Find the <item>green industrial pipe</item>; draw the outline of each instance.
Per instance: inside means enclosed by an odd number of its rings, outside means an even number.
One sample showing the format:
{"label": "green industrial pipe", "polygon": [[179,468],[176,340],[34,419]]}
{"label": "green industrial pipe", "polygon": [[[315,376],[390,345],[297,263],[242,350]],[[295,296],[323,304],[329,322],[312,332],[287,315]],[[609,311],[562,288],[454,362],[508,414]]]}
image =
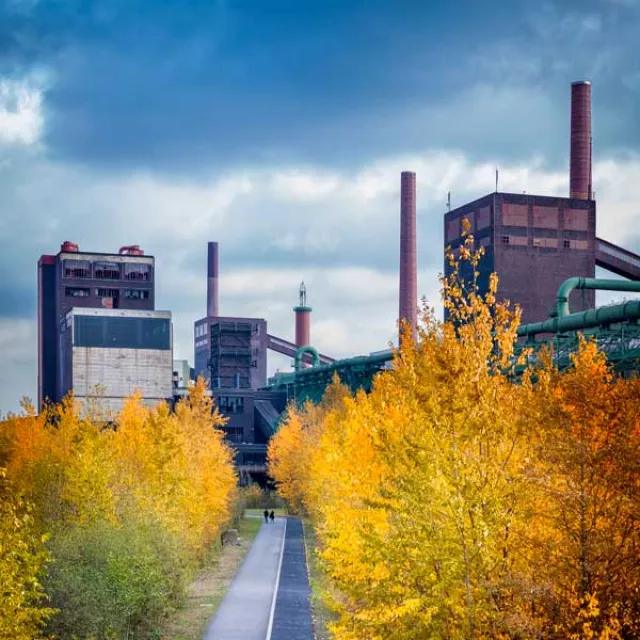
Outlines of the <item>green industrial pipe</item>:
{"label": "green industrial pipe", "polygon": [[556,315],[560,318],[576,314],[571,314],[569,304],[569,298],[571,293],[574,289],[640,292],[640,281],[617,280],[577,277],[573,277],[564,281],[560,286],[557,292],[556,301]]}
{"label": "green industrial pipe", "polygon": [[302,367],[302,359],[306,353],[311,354],[312,360],[312,367],[317,367],[320,363],[320,357],[318,351],[313,347],[309,345],[305,345],[297,349],[295,356],[294,363],[294,367],[295,371],[299,371]]}
{"label": "green industrial pipe", "polygon": [[599,326],[625,322],[638,321],[640,317],[640,301],[636,300],[613,306],[598,308],[554,318],[541,322],[520,326],[517,331],[518,337],[525,337],[547,333],[561,333],[582,330]]}

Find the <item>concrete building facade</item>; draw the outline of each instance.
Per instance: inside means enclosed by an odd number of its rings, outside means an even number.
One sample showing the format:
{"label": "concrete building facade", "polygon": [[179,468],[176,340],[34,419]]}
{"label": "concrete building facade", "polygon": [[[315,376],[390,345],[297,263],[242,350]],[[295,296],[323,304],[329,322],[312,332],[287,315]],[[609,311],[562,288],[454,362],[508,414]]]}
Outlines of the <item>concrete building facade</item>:
{"label": "concrete building facade", "polygon": [[68,311],[60,328],[60,355],[59,396],[63,397],[73,389],[74,396],[84,404],[91,399],[95,399],[107,410],[117,412],[122,408],[124,400],[137,391],[141,393],[144,403],[150,405],[173,398],[172,378],[173,356],[171,313],[167,311],[144,311],[82,308],[74,308]]}

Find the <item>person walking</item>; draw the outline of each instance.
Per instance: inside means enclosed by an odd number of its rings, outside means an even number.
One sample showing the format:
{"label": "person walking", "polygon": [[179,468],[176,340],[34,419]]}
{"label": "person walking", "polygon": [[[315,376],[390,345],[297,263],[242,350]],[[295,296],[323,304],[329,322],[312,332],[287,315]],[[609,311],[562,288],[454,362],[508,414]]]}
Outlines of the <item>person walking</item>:
{"label": "person walking", "polygon": [[263,513],[264,519],[266,524],[267,523],[268,523],[269,518],[269,514],[268,510],[265,509]]}
{"label": "person walking", "polygon": [[273,510],[272,510],[269,515],[269,517],[271,521],[272,522],[273,522],[275,517],[274,512]]}

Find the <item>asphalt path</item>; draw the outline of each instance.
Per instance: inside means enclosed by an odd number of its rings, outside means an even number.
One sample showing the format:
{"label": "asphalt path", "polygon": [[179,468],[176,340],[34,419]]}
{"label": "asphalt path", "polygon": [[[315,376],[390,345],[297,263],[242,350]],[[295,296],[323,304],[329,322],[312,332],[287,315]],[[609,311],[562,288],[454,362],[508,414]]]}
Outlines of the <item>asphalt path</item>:
{"label": "asphalt path", "polygon": [[284,549],[279,584],[276,601],[272,631],[270,640],[313,640],[313,635],[312,621],[310,607],[310,592],[307,568],[303,529],[301,521],[297,518],[288,518]]}
{"label": "asphalt path", "polygon": [[206,631],[204,640],[266,640],[273,614],[274,604],[274,596],[281,562],[286,522],[286,518],[276,518],[274,522],[267,524],[263,523],[241,567]]}
{"label": "asphalt path", "polygon": [[313,633],[310,608],[310,593],[306,561],[302,523],[298,518],[283,518],[277,517],[273,523],[263,523],[257,536],[230,588],[211,621],[203,640],[313,640]]}

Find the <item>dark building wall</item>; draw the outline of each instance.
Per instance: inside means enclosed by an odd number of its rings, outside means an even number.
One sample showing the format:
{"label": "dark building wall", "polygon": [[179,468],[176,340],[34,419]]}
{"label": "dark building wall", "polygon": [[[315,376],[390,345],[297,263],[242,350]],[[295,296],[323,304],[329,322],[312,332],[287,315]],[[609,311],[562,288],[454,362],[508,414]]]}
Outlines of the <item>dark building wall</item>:
{"label": "dark building wall", "polygon": [[56,317],[56,269],[55,256],[42,256],[38,264],[38,406],[42,407],[46,399],[54,400],[56,396],[57,381],[56,374],[57,352],[56,339],[58,323]]}
{"label": "dark building wall", "polygon": [[[39,298],[39,334],[40,338],[39,353],[40,370],[42,375],[39,387],[42,391],[40,406],[45,395],[55,402],[62,400],[60,373],[63,366],[60,358],[59,329],[60,325],[70,308],[112,308],[142,310],[155,310],[154,258],[150,256],[137,257],[131,255],[88,252],[61,251],[55,257],[43,256],[39,263],[39,281],[46,282],[41,303]],[[52,264],[47,264],[45,270],[40,266],[44,258],[52,258]]]}
{"label": "dark building wall", "polygon": [[226,434],[230,443],[235,444],[246,443],[251,444],[258,443],[262,444],[266,443],[267,439],[257,423],[260,416],[256,416],[255,407],[255,400],[268,400],[280,414],[286,407],[286,394],[282,392],[276,392],[265,390],[215,390],[213,396],[216,405],[220,411],[229,421],[221,428]]}
{"label": "dark building wall", "polygon": [[267,376],[267,349],[269,340],[266,321],[262,319],[235,317],[214,317],[197,320],[194,324],[194,362],[196,375],[201,375],[210,381],[209,388],[220,388],[227,389],[240,388],[257,390],[266,386]]}
{"label": "dark building wall", "polygon": [[196,378],[201,376],[208,381],[208,386],[210,389],[210,381],[211,373],[208,364],[211,356],[210,339],[210,327],[209,318],[204,318],[194,323],[194,368]]}
{"label": "dark building wall", "polygon": [[[487,291],[488,276],[493,270],[498,276],[498,298],[503,300],[507,299],[522,306],[522,323],[544,320],[553,306],[559,285],[566,279],[573,276],[595,277],[595,225],[596,217],[595,202],[591,201],[520,194],[497,193],[489,195],[445,214],[445,243],[455,248],[461,244],[461,218],[468,217],[476,246],[483,246],[487,254],[481,261],[480,290]],[[575,291],[571,298],[572,310],[578,311],[595,306],[595,292]],[[446,273],[450,272],[449,266],[445,266]]]}
{"label": "dark building wall", "polygon": [[[89,308],[112,308],[142,310],[155,310],[154,292],[154,272],[153,257],[145,256],[144,262],[125,255],[109,254],[61,252],[57,257],[58,318],[63,318],[72,307]],[[78,277],[79,269],[72,269],[73,261],[88,263],[89,267],[84,276]],[[117,265],[116,269],[99,269],[100,265],[107,263]]]}

